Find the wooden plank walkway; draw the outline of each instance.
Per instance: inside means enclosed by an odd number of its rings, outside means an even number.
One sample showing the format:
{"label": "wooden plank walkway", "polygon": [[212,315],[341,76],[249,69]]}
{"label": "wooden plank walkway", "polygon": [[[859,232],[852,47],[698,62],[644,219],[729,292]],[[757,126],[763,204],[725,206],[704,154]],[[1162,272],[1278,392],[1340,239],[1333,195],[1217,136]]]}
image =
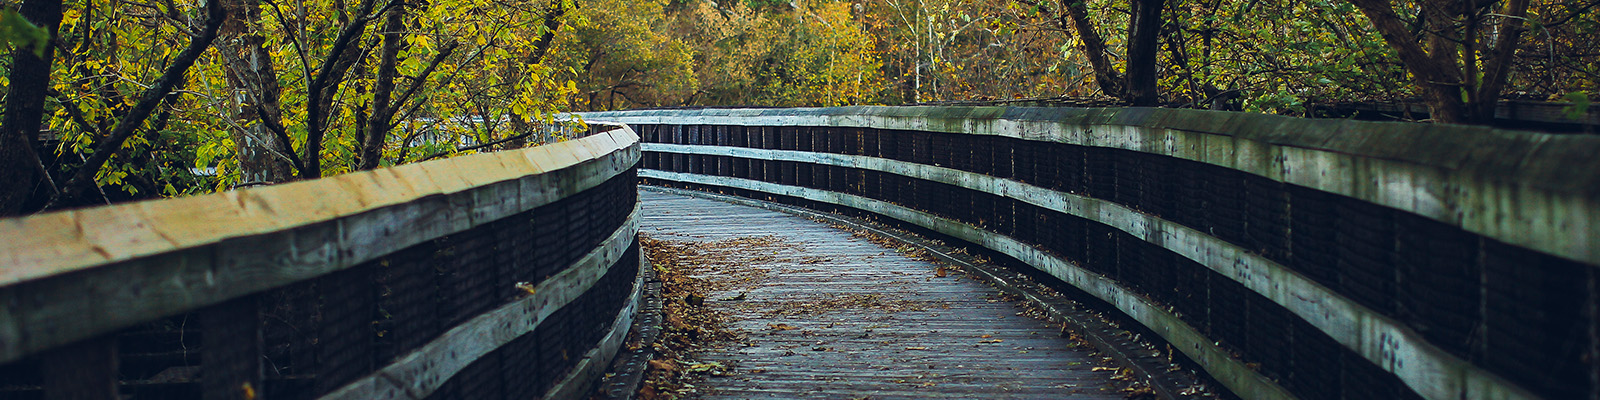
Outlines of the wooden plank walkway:
{"label": "wooden plank walkway", "polygon": [[727,274],[706,277],[723,282],[706,300],[710,308],[731,313],[731,330],[743,335],[740,341],[694,354],[695,358],[734,366],[731,375],[709,377],[700,387],[705,399],[787,398],[870,399],[922,398],[1121,399],[1120,386],[1097,356],[1059,336],[1060,328],[1023,315],[1021,306],[1002,300],[995,289],[954,272],[941,274],[939,265],[903,254],[848,231],[794,215],[712,200],[643,190],[643,234],[658,240],[707,244],[740,243],[745,254],[726,257]]}

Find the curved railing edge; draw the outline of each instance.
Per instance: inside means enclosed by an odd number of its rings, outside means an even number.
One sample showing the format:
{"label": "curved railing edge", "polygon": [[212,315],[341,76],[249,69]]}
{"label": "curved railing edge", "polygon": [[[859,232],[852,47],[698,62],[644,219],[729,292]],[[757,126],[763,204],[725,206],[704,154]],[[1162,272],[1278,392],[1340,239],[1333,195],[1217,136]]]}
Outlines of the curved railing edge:
{"label": "curved railing edge", "polygon": [[1247,366],[1177,316],[1107,278],[1081,268],[1071,262],[1038,250],[1020,241],[961,222],[887,202],[854,195],[746,179],[650,170],[640,170],[641,178],[692,184],[735,188],[843,206],[878,214],[985,247],[1024,262],[1111,304],[1122,312],[1156,333],[1202,367],[1213,378],[1241,397],[1249,399],[1295,399],[1288,391]]}
{"label": "curved railing edge", "polygon": [[1600,208],[1600,170],[1600,136],[1562,135],[1472,126],[1295,118],[1275,115],[1183,109],[1130,108],[922,107],[855,106],[830,108],[652,110],[582,113],[585,118],[642,124],[766,126],[827,126],[987,135],[1097,147],[1118,148],[1212,164],[1287,183],[1354,198],[1414,214],[1504,242],[1592,265],[1600,265],[1600,214],[1585,211]]}
{"label": "curved railing edge", "polygon": [[[981,191],[1101,223],[1181,255],[1235,281],[1295,314],[1355,353],[1395,375],[1425,397],[1436,399],[1532,399],[1538,396],[1433,345],[1408,326],[1345,297],[1276,262],[1186,226],[1127,208],[1114,202],[1047,189],[1012,180],[952,169],[873,157],[778,150],[646,143],[643,150],[679,154],[717,155],[752,159],[802,162],[883,172]],[[1264,389],[1253,379],[1238,381],[1243,362],[1231,358],[1194,329],[1159,305],[1107,278],[1068,261],[1037,250],[1026,243],[955,220],[864,197],[738,178],[649,170],[640,171],[643,178],[752,190],[867,210],[971,242],[1011,256],[1107,302],[1163,336],[1236,393],[1247,398],[1282,398],[1276,390]],[[1267,393],[1262,397],[1246,396],[1250,393]]]}
{"label": "curved railing edge", "polygon": [[543,205],[589,189],[635,167],[640,157],[639,136],[625,127],[582,138],[524,149],[471,155],[306,181],[185,198],[141,202],[4,219],[0,223],[0,277],[0,364],[165,316],[174,315],[341,270],[421,242],[467,229]]}
{"label": "curved railing edge", "polygon": [[[639,228],[640,209],[637,203],[625,222],[595,248],[569,267],[541,282],[528,295],[466,321],[377,371],[320,398],[325,400],[344,399],[422,399],[433,393],[471,363],[523,335],[535,330],[553,313],[589,290],[618,262],[634,244]],[[597,346],[586,353],[568,375],[543,398],[573,398],[570,393],[593,377],[593,363],[603,367],[620,344],[621,335],[625,335],[638,305],[643,275],[638,275],[633,282],[631,295]]]}

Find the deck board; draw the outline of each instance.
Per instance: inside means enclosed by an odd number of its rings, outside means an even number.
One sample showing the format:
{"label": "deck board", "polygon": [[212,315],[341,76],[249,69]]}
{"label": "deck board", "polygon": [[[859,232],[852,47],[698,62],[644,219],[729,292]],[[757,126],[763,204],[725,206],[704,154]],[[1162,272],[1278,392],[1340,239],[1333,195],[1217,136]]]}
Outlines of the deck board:
{"label": "deck board", "polygon": [[[1059,328],[1020,314],[1021,307],[998,299],[997,292],[985,284],[956,274],[938,278],[933,263],[913,258],[831,226],[789,214],[711,200],[643,190],[643,233],[659,240],[714,241],[745,237],[778,236],[788,246],[775,252],[772,261],[745,266],[765,273],[748,286],[711,294],[709,306],[732,314],[732,329],[744,333],[745,341],[702,351],[694,357],[735,366],[732,376],[709,377],[700,388],[707,399],[792,398],[860,399],[969,398],[1022,399],[1123,399],[1110,371],[1095,371],[1101,359],[1059,337]],[[877,296],[863,306],[832,307],[813,312],[804,305],[852,296]],[[869,307],[883,302],[903,306],[887,310]],[[794,329],[773,329],[773,324],[784,324]]]}

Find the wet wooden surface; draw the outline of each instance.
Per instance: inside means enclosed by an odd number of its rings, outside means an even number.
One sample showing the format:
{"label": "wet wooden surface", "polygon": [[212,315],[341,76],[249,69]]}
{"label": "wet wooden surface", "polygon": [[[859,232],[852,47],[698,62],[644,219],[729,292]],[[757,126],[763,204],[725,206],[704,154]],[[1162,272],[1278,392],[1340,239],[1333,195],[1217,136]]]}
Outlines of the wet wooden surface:
{"label": "wet wooden surface", "polygon": [[781,239],[754,240],[765,245],[742,248],[747,252],[771,253],[739,257],[724,280],[733,282],[706,300],[710,307],[731,313],[731,330],[742,333],[743,339],[694,354],[700,360],[733,366],[729,375],[709,377],[699,388],[710,399],[791,398],[859,399],[932,398],[1121,399],[1120,386],[1097,356],[1059,336],[1060,328],[1021,314],[1024,309],[1000,298],[996,289],[952,271],[941,278],[937,264],[914,258],[840,228],[785,213],[710,200],[642,190],[643,220],[642,233],[658,240],[727,243],[773,236]]}

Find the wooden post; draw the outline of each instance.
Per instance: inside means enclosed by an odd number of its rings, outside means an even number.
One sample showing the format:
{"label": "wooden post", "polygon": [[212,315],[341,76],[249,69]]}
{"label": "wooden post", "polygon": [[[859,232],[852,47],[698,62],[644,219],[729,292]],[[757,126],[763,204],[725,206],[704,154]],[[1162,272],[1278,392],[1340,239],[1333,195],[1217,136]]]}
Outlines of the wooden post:
{"label": "wooden post", "polygon": [[64,346],[42,354],[43,389],[46,400],[79,400],[118,399],[118,368],[117,337],[113,334],[96,337]]}

